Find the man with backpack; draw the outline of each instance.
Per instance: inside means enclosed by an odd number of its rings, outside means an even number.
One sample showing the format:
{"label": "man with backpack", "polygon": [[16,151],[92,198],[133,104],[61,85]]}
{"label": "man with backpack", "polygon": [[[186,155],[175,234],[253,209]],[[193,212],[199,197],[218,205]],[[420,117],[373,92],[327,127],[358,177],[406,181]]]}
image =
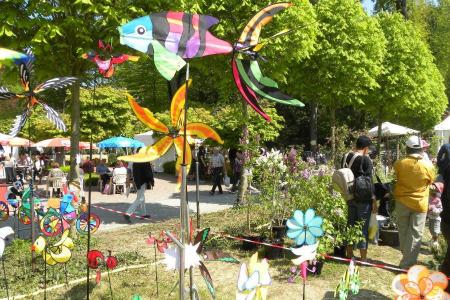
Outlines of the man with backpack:
{"label": "man with backpack", "polygon": [[429,187],[433,182],[435,175],[433,169],[432,163],[423,159],[422,154],[422,146],[418,136],[410,136],[406,143],[406,150],[407,156],[394,164],[394,169],[397,180],[394,189],[394,194],[398,224],[400,245],[400,249],[403,255],[402,259],[400,263],[400,267],[406,269],[416,264],[426,219],[428,207],[429,193]]}
{"label": "man with backpack", "polygon": [[[368,237],[369,221],[372,211],[377,212],[376,202],[373,191],[372,175],[373,169],[373,164],[369,156],[369,148],[372,144],[371,139],[367,136],[363,135],[357,138],[355,151],[345,154],[342,160],[342,169],[337,171],[351,172],[349,178],[353,177],[353,182],[349,182],[349,188],[351,195],[346,198],[348,206],[348,215],[347,226],[355,226],[358,222],[362,222],[362,232],[364,237],[363,241],[360,242],[355,246],[360,250],[361,260],[367,260]],[[347,258],[353,258],[353,245],[347,245]]]}
{"label": "man with backpack", "polygon": [[437,158],[438,173],[443,176],[444,174],[444,172],[449,165],[450,167],[450,136],[449,138],[449,143],[442,145],[438,153]]}

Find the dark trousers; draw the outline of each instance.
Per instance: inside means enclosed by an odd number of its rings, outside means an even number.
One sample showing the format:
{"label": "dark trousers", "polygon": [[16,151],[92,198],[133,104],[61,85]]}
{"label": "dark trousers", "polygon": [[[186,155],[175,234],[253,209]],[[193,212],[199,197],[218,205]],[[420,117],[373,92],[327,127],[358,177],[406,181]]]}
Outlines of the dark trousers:
{"label": "dark trousers", "polygon": [[8,183],[13,182],[15,181],[14,170],[14,169],[10,167],[6,167],[5,170],[6,180]]}
{"label": "dark trousers", "polygon": [[236,191],[238,188],[238,184],[240,180],[241,176],[241,172],[235,172],[233,176],[234,178],[233,177],[232,187],[232,191]]}
{"label": "dark trousers", "polygon": [[109,184],[109,182],[110,176],[107,174],[101,174],[100,177],[102,181],[103,187],[103,188],[107,185],[105,184]]}
{"label": "dark trousers", "polygon": [[213,179],[213,183],[212,192],[214,193],[217,186],[220,193],[222,193],[221,179],[222,177],[223,167],[216,167],[218,168],[213,168],[212,173]]}
{"label": "dark trousers", "polygon": [[[450,224],[444,223],[446,222],[441,222],[441,232],[447,243],[447,251],[444,259],[440,267],[440,271],[443,272],[448,278],[450,275]],[[449,286],[446,291],[450,293],[450,286]]]}

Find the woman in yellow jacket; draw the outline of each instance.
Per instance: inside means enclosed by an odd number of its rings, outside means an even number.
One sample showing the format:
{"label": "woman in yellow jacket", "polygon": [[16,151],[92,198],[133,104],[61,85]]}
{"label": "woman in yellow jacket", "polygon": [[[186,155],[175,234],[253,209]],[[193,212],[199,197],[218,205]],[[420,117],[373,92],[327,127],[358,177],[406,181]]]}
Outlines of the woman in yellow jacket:
{"label": "woman in yellow jacket", "polygon": [[431,162],[424,160],[421,154],[422,150],[419,137],[415,136],[411,136],[406,143],[406,147],[407,156],[394,164],[394,169],[397,180],[394,190],[394,195],[396,202],[396,211],[398,218],[398,222],[400,242],[400,249],[403,255],[400,265],[401,268],[408,268],[416,263],[418,256],[428,208],[429,188],[435,178],[435,174]]}

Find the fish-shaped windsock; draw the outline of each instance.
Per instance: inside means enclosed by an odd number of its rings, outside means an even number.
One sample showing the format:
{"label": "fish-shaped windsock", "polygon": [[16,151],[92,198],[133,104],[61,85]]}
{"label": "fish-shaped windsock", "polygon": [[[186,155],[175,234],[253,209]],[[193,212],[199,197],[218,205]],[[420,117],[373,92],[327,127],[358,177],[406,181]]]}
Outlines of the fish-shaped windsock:
{"label": "fish-shaped windsock", "polygon": [[193,58],[219,54],[226,54],[232,52],[233,48],[231,44],[215,37],[207,30],[220,21],[212,16],[185,13],[183,12],[163,12],[153,14],[135,19],[126,24],[119,27],[120,37],[120,43],[127,46],[149,55],[154,55],[155,65],[162,76],[168,80],[172,79],[176,72],[183,68],[186,63],[184,59],[189,59]]}
{"label": "fish-shaped windsock", "polygon": [[4,251],[5,245],[5,241],[6,237],[14,233],[13,229],[9,226],[4,227],[0,228],[0,257],[1,259]]}

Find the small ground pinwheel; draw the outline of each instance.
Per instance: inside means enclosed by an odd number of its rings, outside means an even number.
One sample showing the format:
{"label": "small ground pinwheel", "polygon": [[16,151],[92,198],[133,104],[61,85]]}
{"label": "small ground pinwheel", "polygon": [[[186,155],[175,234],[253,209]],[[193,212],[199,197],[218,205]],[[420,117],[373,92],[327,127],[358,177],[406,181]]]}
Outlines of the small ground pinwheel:
{"label": "small ground pinwheel", "polygon": [[395,299],[422,299],[426,300],[443,299],[449,299],[450,295],[444,292],[448,285],[447,277],[444,273],[433,271],[435,272],[430,272],[425,266],[415,265],[408,270],[407,274],[400,274],[395,277],[392,283],[392,288],[396,295]]}
{"label": "small ground pinwheel", "polygon": [[269,272],[269,265],[267,259],[263,259],[262,261],[258,262],[258,252],[252,255],[248,264],[244,263],[241,266],[237,284],[238,290],[236,296],[236,300],[266,300],[268,293],[268,287],[272,282]]}
{"label": "small ground pinwheel", "polygon": [[116,268],[118,264],[118,261],[116,257],[111,255],[111,251],[108,249],[108,255],[106,259],[102,252],[95,250],[90,250],[87,255],[87,261],[89,268],[96,270],[96,284],[100,283],[101,279],[101,272],[102,268],[106,268],[108,276],[108,280],[109,284],[111,299],[114,299],[113,294],[110,276],[110,271]]}
{"label": "small ground pinwheel", "polygon": [[[34,107],[40,105],[45,110],[47,118],[60,130],[66,131],[66,126],[58,112],[41,100],[41,93],[49,89],[58,90],[72,85],[78,79],[74,77],[59,77],[48,80],[36,86],[34,86],[31,80],[31,76],[33,68],[33,60],[31,59],[24,64],[20,64],[20,79],[23,89],[23,93],[18,94],[11,92],[6,87],[0,87],[0,100],[17,99],[26,99],[26,106],[22,114],[17,116],[9,134],[12,136],[16,136],[23,128]],[[27,55],[34,58],[30,50]]]}
{"label": "small ground pinwheel", "polygon": [[350,291],[353,295],[357,295],[359,292],[360,284],[359,271],[359,267],[355,263],[354,259],[352,259],[346,271],[342,277],[338,285],[335,290],[334,297],[339,297],[339,300],[346,300]]}
{"label": "small ground pinwheel", "polygon": [[125,54],[116,54],[112,53],[112,47],[109,43],[105,45],[103,41],[99,39],[98,43],[98,47],[101,53],[94,51],[90,51],[82,55],[83,58],[89,60],[93,62],[97,65],[99,73],[103,75],[106,78],[112,77],[114,73],[115,65],[121,64],[127,61],[139,61],[139,56],[133,56]]}
{"label": "small ground pinwheel", "polygon": [[293,218],[288,219],[286,224],[288,228],[287,232],[287,236],[295,241],[295,244],[301,248],[293,248],[291,252],[301,256],[292,262],[299,263],[303,274],[303,300],[306,296],[305,289],[306,291],[306,271],[308,260],[313,259],[315,256],[316,250],[318,246],[317,238],[322,236],[324,232],[322,228],[323,218],[315,215],[315,211],[310,208],[304,213],[300,210],[295,210]]}

